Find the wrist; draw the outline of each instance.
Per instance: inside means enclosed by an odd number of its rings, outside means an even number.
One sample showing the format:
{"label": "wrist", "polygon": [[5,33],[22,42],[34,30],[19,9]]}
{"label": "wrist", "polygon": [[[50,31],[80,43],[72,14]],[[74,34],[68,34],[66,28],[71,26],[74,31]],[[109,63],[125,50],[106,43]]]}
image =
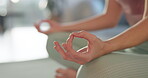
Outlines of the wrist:
{"label": "wrist", "polygon": [[110,53],[116,50],[115,44],[114,44],[109,41],[104,41],[103,53],[106,54]]}
{"label": "wrist", "polygon": [[[97,58],[110,53],[114,51],[113,46],[109,41],[100,41],[102,42],[98,41],[100,42],[95,41],[96,44],[97,42],[97,48],[96,46],[97,50],[96,48],[97,55],[96,53],[93,58]],[[98,46],[99,46],[99,47],[98,48]],[[100,48],[100,49],[99,50],[99,48]]]}

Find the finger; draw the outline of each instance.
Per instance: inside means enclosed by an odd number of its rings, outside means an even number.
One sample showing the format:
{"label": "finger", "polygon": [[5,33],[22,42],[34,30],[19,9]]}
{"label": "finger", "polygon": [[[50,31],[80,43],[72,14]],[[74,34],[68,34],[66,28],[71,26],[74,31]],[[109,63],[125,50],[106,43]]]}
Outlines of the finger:
{"label": "finger", "polygon": [[62,43],[63,48],[66,50],[67,50],[67,48],[66,43]]}
{"label": "finger", "polygon": [[68,52],[66,52],[66,55],[70,57],[72,59],[73,59],[72,54],[71,56],[70,52],[67,51],[67,46],[67,44],[65,43],[62,44],[63,48]]}
{"label": "finger", "polygon": [[72,47],[72,43],[74,38],[75,37],[71,34],[67,40],[66,43],[67,41],[67,47],[68,45],[71,49]]}
{"label": "finger", "polygon": [[[80,58],[84,56],[84,53],[82,52],[77,52],[69,47],[67,44],[64,44],[62,45],[67,52],[66,51],[66,55],[70,57],[70,59],[69,60],[74,62],[78,62],[77,63],[81,61],[82,60],[78,60],[78,58],[82,59]],[[86,53],[86,52],[88,52],[83,50],[87,50],[87,48],[82,50]]]}
{"label": "finger", "polygon": [[[65,50],[67,51],[67,48],[66,43],[63,43],[62,45]],[[70,52],[66,52],[66,55],[71,59],[72,59],[71,56],[72,55],[68,53]]]}
{"label": "finger", "polygon": [[55,47],[56,51],[60,53],[60,56],[61,54],[64,59],[66,56],[65,52],[61,47],[59,43],[55,41],[54,43],[55,45],[54,49]]}
{"label": "finger", "polygon": [[[66,52],[66,55],[70,58],[67,58],[67,60],[72,61],[78,63],[81,61],[79,60],[75,57],[69,52]],[[67,49],[66,44],[61,45],[65,48],[63,49]]]}
{"label": "finger", "polygon": [[64,49],[68,51],[66,52],[70,52],[73,53],[71,52],[75,53],[77,52],[73,49],[72,44],[74,38],[75,37],[71,34],[67,40],[65,45],[66,49]]}
{"label": "finger", "polygon": [[[66,53],[60,46],[59,43],[55,42],[54,43],[56,46],[57,47],[53,47],[58,51],[56,52],[59,52],[65,60],[67,60],[75,62],[75,60],[71,57],[70,53],[69,55],[67,51]],[[68,46],[63,46],[65,50],[66,49],[68,49],[66,47]],[[61,49],[61,51],[59,50],[60,49]],[[57,46],[59,46],[59,48],[58,47]],[[65,43],[65,45],[66,45],[66,44]]]}
{"label": "finger", "polygon": [[65,74],[66,72],[66,70],[64,69],[60,68],[56,70],[56,73]]}
{"label": "finger", "polygon": [[[71,34],[67,40],[67,44],[63,44],[64,49],[67,51],[67,55],[70,56],[71,59],[68,60],[72,60],[72,61],[77,63],[82,64],[83,60],[80,59],[84,59],[81,57],[84,57],[85,54],[82,52],[83,53],[79,52],[76,52],[72,47],[72,42],[74,38],[75,37]],[[87,48],[83,50],[83,51],[86,50],[87,50]],[[86,53],[87,51],[84,52]]]}
{"label": "finger", "polygon": [[34,25],[37,30],[39,30],[39,25],[35,23]]}
{"label": "finger", "polygon": [[56,75],[55,78],[65,78],[65,76],[61,75]]}
{"label": "finger", "polygon": [[52,27],[56,26],[53,24],[57,22],[51,20],[45,19],[47,20],[42,20],[41,23],[44,22],[46,22]]}
{"label": "finger", "polygon": [[40,25],[38,24],[34,24],[34,25],[38,32],[46,34],[48,34],[48,32],[44,32],[40,30]]}
{"label": "finger", "polygon": [[[85,56],[84,55],[79,53],[75,54],[73,54],[70,52],[66,52],[66,55],[70,58],[65,59],[67,60],[75,62],[79,64],[82,64],[83,60],[79,60],[83,57],[81,56]],[[66,44],[63,44],[64,49],[67,49]],[[86,52],[85,50],[84,52]],[[83,52],[82,51],[82,53],[83,53]],[[78,60],[78,58],[79,58],[79,59]]]}
{"label": "finger", "polygon": [[73,33],[74,37],[83,38],[89,41],[90,43],[94,38],[95,40],[96,36],[85,31],[79,31],[81,32],[77,32]]}
{"label": "finger", "polygon": [[66,42],[68,44],[66,45],[70,47],[68,48],[72,48],[72,44],[73,40],[74,37],[71,35],[70,35]]}
{"label": "finger", "polygon": [[84,47],[78,50],[77,52],[86,53],[87,51],[88,46],[87,46],[85,47]]}
{"label": "finger", "polygon": [[[65,59],[71,61],[76,62],[75,58],[68,52],[66,52],[67,58]],[[62,45],[65,50],[67,50],[67,48],[66,43],[63,43]]]}
{"label": "finger", "polygon": [[67,54],[73,57],[74,56],[76,56],[80,53],[78,53],[71,47],[66,44],[64,45],[66,52],[67,50]]}
{"label": "finger", "polygon": [[41,20],[41,22],[50,22],[50,20],[48,19],[43,19],[45,20]]}
{"label": "finger", "polygon": [[35,28],[36,28],[38,32],[46,34],[49,34],[49,31],[41,31],[39,26],[35,26]]}

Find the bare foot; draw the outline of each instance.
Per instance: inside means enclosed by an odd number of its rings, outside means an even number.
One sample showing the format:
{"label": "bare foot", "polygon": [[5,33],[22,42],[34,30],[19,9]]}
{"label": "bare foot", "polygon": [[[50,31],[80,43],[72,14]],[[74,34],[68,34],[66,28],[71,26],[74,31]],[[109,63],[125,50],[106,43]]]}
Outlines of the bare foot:
{"label": "bare foot", "polygon": [[56,78],[76,78],[76,75],[77,71],[73,69],[69,68],[65,69],[60,68],[56,70],[56,74],[57,73],[55,77]]}

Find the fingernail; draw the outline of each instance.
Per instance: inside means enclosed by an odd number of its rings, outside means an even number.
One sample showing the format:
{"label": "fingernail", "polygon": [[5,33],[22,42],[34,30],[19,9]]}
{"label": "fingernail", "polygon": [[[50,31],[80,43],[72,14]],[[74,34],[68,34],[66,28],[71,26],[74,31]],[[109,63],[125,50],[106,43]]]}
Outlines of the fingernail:
{"label": "fingernail", "polygon": [[56,44],[57,41],[52,42],[55,44]]}
{"label": "fingernail", "polygon": [[55,49],[56,47],[57,46],[52,47]]}

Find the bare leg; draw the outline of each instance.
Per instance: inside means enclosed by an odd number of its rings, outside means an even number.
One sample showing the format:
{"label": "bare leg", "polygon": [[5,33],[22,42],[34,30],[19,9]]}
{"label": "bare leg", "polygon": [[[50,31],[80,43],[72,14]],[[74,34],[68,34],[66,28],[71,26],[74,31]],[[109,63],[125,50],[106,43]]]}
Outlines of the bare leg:
{"label": "bare leg", "polygon": [[55,77],[56,78],[76,78],[76,75],[77,71],[73,69],[69,68],[65,69],[60,68],[56,70],[56,74],[57,73]]}

